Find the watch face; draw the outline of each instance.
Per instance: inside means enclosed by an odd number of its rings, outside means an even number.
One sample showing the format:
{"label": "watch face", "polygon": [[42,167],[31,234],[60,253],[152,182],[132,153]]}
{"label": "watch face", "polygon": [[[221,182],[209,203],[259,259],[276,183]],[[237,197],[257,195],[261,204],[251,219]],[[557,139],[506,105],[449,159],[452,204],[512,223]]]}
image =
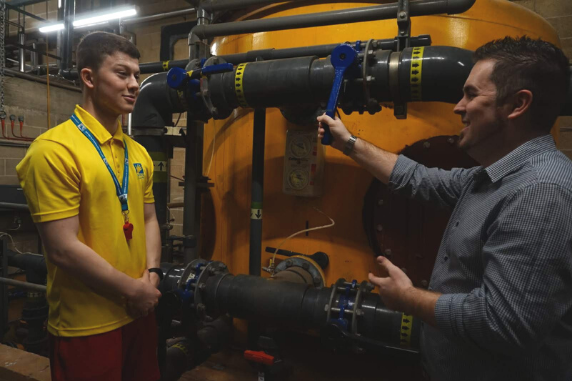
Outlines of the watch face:
{"label": "watch face", "polygon": [[290,143],[289,148],[290,152],[297,158],[303,158],[307,157],[311,154],[312,144],[308,138],[304,136],[297,136],[292,139]]}
{"label": "watch face", "polygon": [[300,190],[304,188],[308,185],[309,181],[309,173],[306,171],[301,169],[297,169],[292,171],[291,171],[288,176],[288,181],[291,187],[297,190]]}

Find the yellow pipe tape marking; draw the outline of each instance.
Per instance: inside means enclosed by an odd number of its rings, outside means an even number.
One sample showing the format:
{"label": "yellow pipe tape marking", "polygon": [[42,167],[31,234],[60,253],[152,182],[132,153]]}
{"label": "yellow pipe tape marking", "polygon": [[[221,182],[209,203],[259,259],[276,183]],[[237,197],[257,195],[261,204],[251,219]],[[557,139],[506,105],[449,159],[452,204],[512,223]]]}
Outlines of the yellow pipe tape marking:
{"label": "yellow pipe tape marking", "polygon": [[244,108],[248,108],[249,107],[244,96],[243,79],[244,74],[247,63],[243,63],[238,65],[235,76],[235,91],[239,105]]}
{"label": "yellow pipe tape marking", "polygon": [[411,101],[422,101],[422,67],[424,51],[424,47],[415,47],[412,52],[410,77],[411,97]]}
{"label": "yellow pipe tape marking", "polygon": [[410,346],[411,341],[413,316],[404,314],[403,312],[402,316],[401,329],[401,336],[400,340],[401,346],[408,347]]}
{"label": "yellow pipe tape marking", "polygon": [[171,347],[175,348],[178,348],[180,350],[187,356],[189,355],[189,350],[183,345],[179,343],[176,344]]}
{"label": "yellow pipe tape marking", "polygon": [[162,63],[163,71],[167,71],[168,70],[169,62],[171,61],[163,61]]}

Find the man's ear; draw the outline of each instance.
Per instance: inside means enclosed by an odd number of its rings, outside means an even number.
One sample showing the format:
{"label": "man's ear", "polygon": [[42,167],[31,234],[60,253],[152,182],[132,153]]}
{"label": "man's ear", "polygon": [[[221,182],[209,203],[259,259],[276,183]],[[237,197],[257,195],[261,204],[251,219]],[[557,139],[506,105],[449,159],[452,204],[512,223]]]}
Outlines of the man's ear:
{"label": "man's ear", "polygon": [[515,119],[521,116],[530,110],[533,99],[533,93],[529,90],[523,89],[514,94],[510,103],[510,114],[506,117],[509,119]]}
{"label": "man's ear", "polygon": [[93,89],[94,87],[94,72],[92,68],[86,67],[81,70],[80,75],[80,79],[85,87],[89,89]]}

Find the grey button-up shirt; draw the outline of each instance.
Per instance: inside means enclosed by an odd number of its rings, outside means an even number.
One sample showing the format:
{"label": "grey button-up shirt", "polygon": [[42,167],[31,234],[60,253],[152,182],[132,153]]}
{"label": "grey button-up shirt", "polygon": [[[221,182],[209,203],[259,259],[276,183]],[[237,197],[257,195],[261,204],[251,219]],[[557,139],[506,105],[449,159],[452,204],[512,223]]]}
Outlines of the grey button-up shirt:
{"label": "grey button-up shirt", "polygon": [[552,136],[546,135],[527,142],[487,168],[455,169],[448,171],[425,167],[403,156],[399,157],[388,184],[394,191],[416,199],[431,202],[453,210],[436,259],[429,288],[443,294],[438,300],[435,311],[438,328],[423,324],[421,347],[424,364],[432,379],[437,381],[536,380],[572,380],[572,162],[556,149]]}

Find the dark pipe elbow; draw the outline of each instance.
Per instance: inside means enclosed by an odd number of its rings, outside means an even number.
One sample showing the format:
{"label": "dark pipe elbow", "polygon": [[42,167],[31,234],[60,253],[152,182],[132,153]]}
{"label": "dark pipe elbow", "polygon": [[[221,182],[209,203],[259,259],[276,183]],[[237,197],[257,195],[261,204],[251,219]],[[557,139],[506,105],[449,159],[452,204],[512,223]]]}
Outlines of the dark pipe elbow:
{"label": "dark pipe elbow", "polygon": [[187,111],[180,101],[176,90],[170,88],[167,83],[167,73],[159,73],[146,78],[141,85],[140,92],[132,113],[132,124],[133,128],[160,128],[173,125],[172,114],[176,112],[182,112]]}

